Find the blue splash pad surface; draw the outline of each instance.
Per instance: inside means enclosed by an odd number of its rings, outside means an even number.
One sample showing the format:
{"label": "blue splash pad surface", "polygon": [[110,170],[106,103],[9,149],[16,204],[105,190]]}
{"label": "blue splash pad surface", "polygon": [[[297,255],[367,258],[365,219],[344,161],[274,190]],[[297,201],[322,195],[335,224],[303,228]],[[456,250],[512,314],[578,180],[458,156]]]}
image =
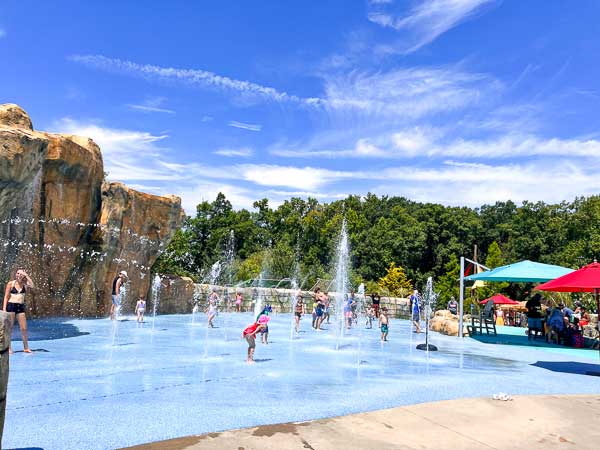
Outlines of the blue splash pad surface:
{"label": "blue splash pad surface", "polygon": [[317,332],[310,328],[310,315],[301,320],[301,334],[290,341],[290,314],[272,317],[268,346],[257,342],[256,365],[250,366],[245,363],[247,344],[240,338],[241,330],[253,320],[250,314],[221,313],[215,323],[219,328],[207,329],[204,315],[198,315],[194,324],[190,315],[158,316],[152,331],[151,317],[142,327],[131,318],[125,321],[56,319],[28,321],[35,355],[24,355],[19,339],[13,341],[15,353],[11,358],[3,448],[84,449],[105,450],[194,434],[265,424],[314,419],[430,401],[467,397],[490,397],[496,393],[523,394],[600,393],[600,377],[587,375],[581,370],[568,370],[571,364],[600,369],[597,357],[565,355],[544,348],[488,344],[431,333],[431,340],[441,351],[428,353],[414,349],[424,341],[424,334],[413,334],[409,321],[391,320],[389,342],[381,344],[378,330],[352,329],[336,349],[337,340],[333,324],[329,330]]}

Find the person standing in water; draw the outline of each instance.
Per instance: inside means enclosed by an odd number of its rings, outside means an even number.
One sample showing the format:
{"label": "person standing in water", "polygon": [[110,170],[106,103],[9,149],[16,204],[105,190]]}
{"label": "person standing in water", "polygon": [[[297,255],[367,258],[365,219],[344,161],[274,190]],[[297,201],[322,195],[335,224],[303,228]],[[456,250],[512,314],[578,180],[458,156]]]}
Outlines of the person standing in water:
{"label": "person standing in water", "polygon": [[297,298],[294,310],[295,318],[295,327],[296,333],[299,333],[300,324],[300,320],[303,314],[305,314],[305,306],[303,302],[303,299],[301,295],[298,295]]}
{"label": "person standing in water", "polygon": [[249,325],[244,329],[242,333],[242,337],[246,340],[248,344],[247,361],[248,364],[254,364],[254,354],[256,346],[256,334],[262,330],[265,327],[269,320],[269,316],[261,316],[266,318],[263,319],[264,323],[255,322]]}
{"label": "person standing in water", "polygon": [[[11,328],[16,316],[20,329],[23,343],[24,353],[32,353],[28,345],[25,298],[27,290],[33,289],[34,285],[30,277],[23,269],[20,268],[16,271],[15,278],[16,279],[6,284],[3,306],[3,310],[10,314]],[[10,344],[9,345],[9,353],[13,353]]]}
{"label": "person standing in water", "polygon": [[420,322],[420,303],[421,299],[417,289],[415,289],[413,293],[409,298],[410,302],[410,307],[412,318],[413,324],[415,327],[415,333],[421,333]]}
{"label": "person standing in water", "polygon": [[376,294],[371,294],[373,309],[374,309],[375,317],[378,318],[380,313],[380,296]]}
{"label": "person standing in water", "polygon": [[343,307],[343,311],[346,324],[346,329],[350,329],[352,325],[352,312],[353,298],[348,296],[348,294],[345,294],[344,304]]}
{"label": "person standing in water", "polygon": [[137,316],[137,322],[139,323],[143,323],[144,321],[144,315],[146,307],[146,301],[142,295],[140,295],[136,304],[135,312]]}
{"label": "person standing in water", "polygon": [[380,315],[379,318],[379,322],[381,333],[381,341],[387,341],[387,337],[389,330],[389,326],[388,311],[386,307],[382,307]]}
{"label": "person standing in water", "polygon": [[213,320],[216,316],[218,311],[217,307],[219,299],[216,290],[213,290],[208,299],[208,307],[207,311],[208,323],[208,327],[214,328]]}
{"label": "person standing in water", "polygon": [[238,291],[236,294],[236,298],[235,302],[236,308],[236,312],[241,312],[241,307],[243,298],[241,292]]}
{"label": "person standing in water", "polygon": [[112,288],[112,293],[111,298],[112,302],[110,312],[110,319],[115,320],[117,312],[120,308],[122,299],[121,296],[121,287],[126,283],[128,278],[127,272],[123,270],[113,279]]}

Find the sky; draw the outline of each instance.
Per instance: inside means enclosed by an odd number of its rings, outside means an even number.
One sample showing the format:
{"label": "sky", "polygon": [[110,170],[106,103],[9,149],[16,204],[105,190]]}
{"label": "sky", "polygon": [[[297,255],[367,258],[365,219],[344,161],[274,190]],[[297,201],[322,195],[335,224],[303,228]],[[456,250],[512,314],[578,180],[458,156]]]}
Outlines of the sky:
{"label": "sky", "polygon": [[92,137],[101,147],[108,178],[150,193],[179,195],[189,215],[202,200],[211,201],[222,191],[236,208],[251,208],[254,201],[266,197],[274,207],[291,197],[314,197],[326,203],[353,194],[397,195],[414,200],[473,207],[505,200],[558,202],[600,192],[600,40],[597,35],[600,7],[598,0],[271,0],[139,1],[3,0],[0,4],[0,102],[18,103],[29,113],[36,129]]}

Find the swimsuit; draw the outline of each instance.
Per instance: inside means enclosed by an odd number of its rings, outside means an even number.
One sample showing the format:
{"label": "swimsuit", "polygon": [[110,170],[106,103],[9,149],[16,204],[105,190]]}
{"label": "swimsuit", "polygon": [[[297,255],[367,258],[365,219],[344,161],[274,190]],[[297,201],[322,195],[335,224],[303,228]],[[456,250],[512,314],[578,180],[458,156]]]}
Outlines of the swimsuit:
{"label": "swimsuit", "polygon": [[386,324],[382,324],[381,327],[381,332],[383,333],[387,333],[388,331],[388,325]]}
{"label": "swimsuit", "polygon": [[17,291],[16,286],[15,288],[16,282],[15,280],[11,289],[10,290],[10,297],[7,304],[6,312],[15,313],[15,315],[25,313],[25,299],[26,287],[22,285],[21,291]]}
{"label": "swimsuit", "polygon": [[120,296],[116,289],[117,282],[119,279],[119,277],[115,277],[113,281],[112,286],[112,301],[113,305],[118,306],[120,305]]}

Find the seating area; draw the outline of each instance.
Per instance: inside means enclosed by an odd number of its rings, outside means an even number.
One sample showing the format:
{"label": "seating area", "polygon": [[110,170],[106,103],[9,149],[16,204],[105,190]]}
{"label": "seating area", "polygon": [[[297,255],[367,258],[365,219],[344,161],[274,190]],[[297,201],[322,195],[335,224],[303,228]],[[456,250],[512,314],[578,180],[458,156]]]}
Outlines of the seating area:
{"label": "seating area", "polygon": [[487,335],[491,334],[495,335],[497,334],[496,325],[496,318],[494,312],[494,301],[488,301],[483,310],[481,310],[478,316],[474,314],[471,315],[471,324],[466,326],[471,337],[477,334],[482,335],[484,330]]}

